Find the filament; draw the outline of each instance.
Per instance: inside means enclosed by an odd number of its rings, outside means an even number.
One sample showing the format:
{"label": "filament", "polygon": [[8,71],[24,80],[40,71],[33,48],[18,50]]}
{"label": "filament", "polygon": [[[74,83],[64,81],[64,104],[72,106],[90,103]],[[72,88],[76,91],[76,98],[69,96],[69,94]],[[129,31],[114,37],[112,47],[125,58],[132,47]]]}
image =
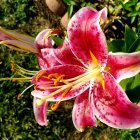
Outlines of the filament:
{"label": "filament", "polygon": [[0,81],[11,80],[12,81],[16,80],[14,81],[18,80],[17,81],[27,80],[31,80],[32,78],[31,77],[19,78],[13,78],[7,77],[9,78],[0,78]]}

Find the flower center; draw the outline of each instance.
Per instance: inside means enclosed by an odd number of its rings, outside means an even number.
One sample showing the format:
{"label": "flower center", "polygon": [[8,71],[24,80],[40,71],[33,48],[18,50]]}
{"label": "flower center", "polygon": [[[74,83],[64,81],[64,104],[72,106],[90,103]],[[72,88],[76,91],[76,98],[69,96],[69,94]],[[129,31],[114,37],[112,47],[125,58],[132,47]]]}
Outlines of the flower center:
{"label": "flower center", "polygon": [[[88,82],[92,79],[95,80],[95,79],[100,81],[104,89],[104,81],[102,73],[100,69],[99,63],[98,62],[96,58],[91,51],[90,53],[93,63],[88,67],[86,72],[79,75],[75,77],[70,78],[66,78],[65,74],[55,73],[48,74],[46,77],[46,71],[41,71],[36,77],[36,81],[37,83],[40,79],[41,78],[46,78],[46,82],[47,80],[51,80],[51,84],[50,85],[46,85],[45,88],[40,88],[40,90],[44,90],[45,91],[50,90],[54,90],[51,93],[44,97],[40,98],[40,100],[38,100],[37,104],[40,105],[45,101],[52,97],[56,95],[61,94],[57,99],[55,99],[59,101],[51,107],[53,109],[51,110],[56,110],[58,107],[60,103],[63,99],[64,98],[71,92],[72,92],[76,89],[77,89],[82,86]],[[42,79],[43,81],[45,80],[43,79]]]}
{"label": "flower center", "polygon": [[76,89],[83,85],[87,82],[91,80],[89,79],[96,78],[100,78],[101,74],[100,69],[98,67],[94,69],[95,70],[91,69],[90,69],[86,72],[82,74],[72,78],[66,79],[64,74],[54,73],[47,75],[49,76],[44,76],[45,71],[43,71],[36,76],[36,81],[38,81],[40,77],[41,78],[46,78],[48,81],[48,79],[54,82],[52,83],[54,84],[52,84],[48,86],[43,89],[42,88],[39,90],[45,90],[54,89],[54,91],[48,95],[40,99],[37,104],[40,105],[45,101],[50,98],[56,95],[57,94],[61,93],[61,97],[59,97],[59,101],[54,105],[52,106],[52,110],[56,110],[56,109],[65,96],[70,92],[71,92]]}

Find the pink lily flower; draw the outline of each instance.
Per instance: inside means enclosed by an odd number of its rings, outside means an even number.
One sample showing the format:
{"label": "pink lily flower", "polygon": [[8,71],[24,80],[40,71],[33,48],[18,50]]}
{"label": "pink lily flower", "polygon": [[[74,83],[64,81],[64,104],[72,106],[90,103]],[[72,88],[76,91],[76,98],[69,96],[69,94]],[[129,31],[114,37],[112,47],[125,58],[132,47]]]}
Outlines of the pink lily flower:
{"label": "pink lily flower", "polygon": [[[92,8],[86,7],[79,10],[71,19],[68,25],[68,39],[66,38],[61,46],[55,49],[52,48],[52,41],[46,50],[45,46],[41,49],[42,55],[48,65],[44,66],[39,58],[39,62],[43,70],[40,71],[33,77],[32,82],[35,86],[35,90],[31,93],[35,97],[34,106],[35,114],[37,122],[41,125],[47,125],[48,123],[46,116],[46,111],[49,101],[57,102],[51,107],[53,111],[57,109],[61,101],[69,100],[76,97],[72,113],[72,117],[74,125],[78,131],[83,131],[86,126],[96,126],[96,118],[109,126],[116,128],[125,129],[137,128],[140,127],[140,108],[130,101],[123,90],[118,83],[123,79],[131,77],[135,75],[140,72],[140,52],[128,53],[108,53],[107,49],[106,40],[103,32],[100,27],[99,22],[103,23],[107,16],[107,12],[106,8],[102,9],[101,11],[97,11]],[[39,40],[45,35],[42,31],[35,40],[36,48],[39,48],[43,45],[37,45]],[[49,44],[50,41],[48,37],[46,41]],[[51,65],[49,61],[52,61]]]}

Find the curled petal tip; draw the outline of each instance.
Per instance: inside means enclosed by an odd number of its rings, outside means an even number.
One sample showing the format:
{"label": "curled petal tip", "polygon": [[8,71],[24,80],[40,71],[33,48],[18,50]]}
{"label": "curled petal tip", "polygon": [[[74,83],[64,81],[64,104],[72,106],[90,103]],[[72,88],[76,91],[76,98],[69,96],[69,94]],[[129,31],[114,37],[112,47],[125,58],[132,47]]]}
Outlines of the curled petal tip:
{"label": "curled petal tip", "polygon": [[100,17],[100,23],[103,24],[107,18],[107,8],[105,6],[103,9],[98,12],[101,14]]}
{"label": "curled petal tip", "polygon": [[34,98],[33,102],[33,106],[35,118],[38,124],[42,126],[44,126],[48,125],[48,121],[46,117],[46,110],[48,106],[48,102],[47,101],[43,102],[40,106],[37,105],[38,99],[39,98]]}

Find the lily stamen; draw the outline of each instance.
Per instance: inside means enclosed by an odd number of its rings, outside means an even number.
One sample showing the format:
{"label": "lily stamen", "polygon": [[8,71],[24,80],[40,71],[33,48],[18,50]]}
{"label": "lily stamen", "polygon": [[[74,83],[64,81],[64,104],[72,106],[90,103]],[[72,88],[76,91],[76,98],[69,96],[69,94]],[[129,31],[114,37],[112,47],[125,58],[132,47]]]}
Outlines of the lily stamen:
{"label": "lily stamen", "polygon": [[50,74],[46,77],[49,79],[57,78],[59,75],[58,73],[53,73],[51,74]]}
{"label": "lily stamen", "polygon": [[73,87],[68,87],[62,94],[60,100],[56,103],[51,106],[51,109],[54,111],[58,108],[62,100],[66,95],[72,88]]}
{"label": "lily stamen", "polygon": [[[70,82],[67,84],[61,86],[61,88],[58,88],[58,86],[55,86],[59,89],[42,98],[38,101],[38,105],[41,105],[43,102],[57,94],[63,91],[64,90],[65,90],[62,94],[66,91],[68,92],[67,93],[72,89],[74,90],[75,89],[78,87],[79,87],[86,82],[89,81],[89,80],[92,76],[93,78],[95,77],[99,77],[100,75],[99,76],[100,72],[100,69],[96,68],[98,69],[95,69],[89,72],[89,70],[86,74],[80,75],[79,76],[80,78],[72,82]],[[58,74],[54,73],[55,74],[50,74],[49,77],[51,77],[51,78],[55,76],[53,75],[57,75],[58,77]],[[68,87],[69,88],[70,86],[71,88],[71,89],[67,91]],[[65,75],[61,75],[61,78],[58,79],[62,80],[60,79]],[[65,81],[63,82],[67,81],[67,79],[62,79]]]}
{"label": "lily stamen", "polygon": [[63,79],[65,75],[63,74],[59,76],[58,75],[57,79],[54,80],[54,85],[57,86],[62,79]]}
{"label": "lily stamen", "polygon": [[13,78],[7,77],[9,78],[0,78],[0,81],[10,80],[13,81],[17,80],[18,81],[23,81],[28,80],[30,83],[30,80],[33,78],[31,77],[18,78]]}
{"label": "lily stamen", "polygon": [[41,76],[47,71],[45,70],[41,71],[37,74],[37,75],[35,79],[37,82]]}

